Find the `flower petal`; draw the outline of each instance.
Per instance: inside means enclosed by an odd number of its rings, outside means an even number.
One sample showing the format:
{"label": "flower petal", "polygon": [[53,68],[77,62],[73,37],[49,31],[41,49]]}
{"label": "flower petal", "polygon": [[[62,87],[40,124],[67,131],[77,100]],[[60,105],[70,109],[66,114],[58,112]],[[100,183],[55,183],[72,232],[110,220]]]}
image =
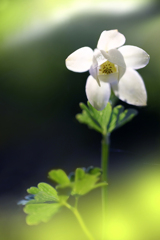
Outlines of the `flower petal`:
{"label": "flower petal", "polygon": [[108,74],[102,75],[98,75],[98,80],[99,78],[100,83],[102,82],[111,83],[109,84],[113,83],[114,85],[115,81],[117,85],[118,79],[118,72],[115,73]]}
{"label": "flower petal", "polygon": [[100,50],[99,49],[95,49],[94,51],[93,64],[93,68],[96,67],[100,66],[102,64],[107,61],[107,60]]}
{"label": "flower petal", "polygon": [[89,70],[90,76],[91,74],[93,78],[96,79],[97,82],[100,87],[101,85],[100,84],[100,80],[98,78],[97,71],[98,73],[98,68],[93,68],[93,66],[91,66]]}
{"label": "flower petal", "polygon": [[148,64],[150,57],[144,50],[135,46],[131,46],[127,45],[125,46],[123,46],[118,49],[122,54],[123,56],[127,67],[130,67],[135,69],[139,69],[144,67]]}
{"label": "flower petal", "polygon": [[115,64],[124,68],[126,68],[126,66],[123,55],[116,49],[112,49],[107,52],[103,51],[103,50],[101,51],[105,58],[109,61]]}
{"label": "flower petal", "polygon": [[110,30],[108,31],[104,31],[102,32],[98,41],[97,48],[101,50],[108,51],[111,49],[117,48],[121,46],[125,43],[125,39],[124,35],[118,32],[118,30]]}
{"label": "flower petal", "polygon": [[90,75],[87,80],[86,85],[86,94],[89,101],[94,108],[100,111],[104,109],[107,104],[109,100],[111,91],[110,89],[110,85],[108,83],[102,82],[101,83],[101,87],[98,85],[96,80]]}
{"label": "flower petal", "polygon": [[136,71],[131,68],[127,68],[125,73],[121,79],[120,80],[118,84],[116,84],[112,85],[112,88],[116,96],[123,101],[128,102],[126,103],[130,104],[138,106],[145,106],[147,101],[147,95],[144,83],[142,78],[137,71]]}
{"label": "flower petal", "polygon": [[83,72],[88,71],[90,67],[92,64],[93,54],[93,50],[91,48],[87,47],[83,47],[70,54],[66,60],[66,67],[70,70],[76,72]]}
{"label": "flower petal", "polygon": [[125,68],[118,66],[118,80],[120,80],[125,73],[126,69],[127,68]]}
{"label": "flower petal", "polygon": [[117,65],[118,67],[118,81],[124,74],[126,69],[126,65],[124,61],[123,55],[116,49],[112,49],[107,52],[103,51],[103,50],[101,51],[105,58],[109,61]]}

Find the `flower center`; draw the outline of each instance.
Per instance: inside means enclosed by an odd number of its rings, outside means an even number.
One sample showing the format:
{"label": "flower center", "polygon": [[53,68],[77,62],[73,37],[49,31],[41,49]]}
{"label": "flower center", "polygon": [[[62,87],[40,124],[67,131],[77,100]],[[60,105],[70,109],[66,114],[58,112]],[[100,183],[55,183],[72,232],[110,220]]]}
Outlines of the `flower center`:
{"label": "flower center", "polygon": [[107,60],[106,62],[100,65],[99,71],[99,75],[104,75],[113,73],[117,72],[116,66],[112,63]]}

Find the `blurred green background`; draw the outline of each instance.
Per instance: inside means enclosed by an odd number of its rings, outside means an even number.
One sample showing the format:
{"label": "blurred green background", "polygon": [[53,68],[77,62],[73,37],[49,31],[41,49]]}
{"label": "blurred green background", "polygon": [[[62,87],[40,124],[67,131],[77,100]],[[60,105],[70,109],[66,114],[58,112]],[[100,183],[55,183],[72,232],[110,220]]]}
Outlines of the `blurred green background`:
{"label": "blurred green background", "polygon": [[[64,62],[67,56],[80,47],[87,46],[95,49],[100,33],[104,30],[117,29],[126,36],[126,45],[135,45],[145,50],[151,57],[149,65],[139,71],[143,78],[148,92],[148,104],[146,108],[138,108],[139,114],[134,120],[112,134],[109,169],[109,215],[107,235],[108,240],[160,240],[160,234],[160,106],[160,45],[160,6],[158,1],[149,0],[109,1],[88,0],[84,1],[70,0],[65,1],[45,0],[0,0],[0,7],[0,239],[4,240],[53,239],[85,239],[80,228],[71,214],[66,211],[58,213],[48,224],[41,224],[35,227],[30,227],[25,224],[25,215],[17,202],[25,196],[27,188],[41,181],[50,182],[47,178],[47,172],[54,168],[62,168],[68,173],[77,167],[100,166],[100,147],[101,136],[75,121],[75,115],[80,112],[79,102],[86,103],[85,84],[89,72],[80,74],[71,72],[66,69]],[[84,219],[91,230],[95,233],[96,237],[100,239],[101,212],[100,199],[100,191],[85,196],[80,206]],[[118,103],[128,107],[132,107],[120,101]]]}

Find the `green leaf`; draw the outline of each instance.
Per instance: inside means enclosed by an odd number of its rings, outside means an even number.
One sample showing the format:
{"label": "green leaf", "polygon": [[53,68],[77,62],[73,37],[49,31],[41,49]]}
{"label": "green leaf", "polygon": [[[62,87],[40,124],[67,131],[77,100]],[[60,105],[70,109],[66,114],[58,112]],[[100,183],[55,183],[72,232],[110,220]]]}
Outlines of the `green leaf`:
{"label": "green leaf", "polygon": [[116,106],[112,111],[111,118],[109,123],[107,132],[110,133],[114,130],[122,126],[128,122],[135,116],[136,116],[138,112],[134,109],[126,109],[124,112],[124,107],[120,105]]}
{"label": "green leaf", "polygon": [[36,187],[29,187],[31,188],[27,189],[27,192],[30,194],[36,194],[41,190]]}
{"label": "green leaf", "polygon": [[[79,104],[81,109],[87,112],[88,115],[91,116],[91,113],[89,109],[84,103],[81,103]],[[87,103],[88,105],[88,102]]]}
{"label": "green leaf", "polygon": [[88,107],[83,103],[80,103],[80,106],[82,110],[83,110],[81,114],[76,115],[77,120],[81,123],[86,124],[91,128],[105,135],[106,133],[108,123],[110,119],[111,111],[112,113],[112,108],[110,103],[107,104],[106,108],[101,111],[98,111],[88,102],[87,101]]}
{"label": "green leaf", "polygon": [[38,223],[42,222],[46,222],[51,218],[52,214],[53,216],[59,209],[61,205],[62,207],[61,200],[58,195],[56,189],[55,189],[50,185],[46,183],[39,183],[37,189],[36,187],[32,187],[26,191],[30,192],[34,198],[35,199],[32,199],[27,202],[25,207],[24,210],[25,213],[29,214],[26,219],[27,223],[30,225],[38,224]]}
{"label": "green leaf", "polygon": [[109,184],[105,182],[99,182],[101,183],[97,183],[94,187],[94,189],[100,187],[107,186]]}
{"label": "green leaf", "polygon": [[51,170],[49,173],[49,178],[51,179],[59,184],[69,184],[70,182],[69,178],[68,177],[64,171],[60,169],[56,170]]}
{"label": "green leaf", "polygon": [[85,174],[85,171],[81,168],[77,168],[75,172],[75,182],[76,182],[84,178]]}
{"label": "green leaf", "polygon": [[75,173],[70,174],[75,177],[70,179],[67,177],[67,181],[59,181],[63,179],[63,178],[58,177],[61,176],[67,176],[63,170],[59,169],[60,170],[53,170],[50,172],[50,176],[54,176],[54,180],[56,179],[59,184],[56,187],[57,192],[58,196],[58,200],[63,204],[64,201],[67,201],[69,195],[78,196],[76,195],[81,196],[87,193],[93,189],[102,185],[97,185],[97,182],[99,182],[99,177],[101,174],[101,170],[102,169],[98,168],[91,167],[86,169],[82,168],[77,168],[75,172]]}
{"label": "green leaf", "polygon": [[87,168],[86,172],[90,174],[94,175],[98,173],[101,174],[102,172],[101,168],[91,166]]}
{"label": "green leaf", "polygon": [[108,102],[107,106],[101,111],[97,111],[88,101],[87,103],[88,105],[91,110],[92,114],[92,117],[97,120],[97,121],[101,127],[102,129],[103,134],[106,134],[106,131],[108,123],[109,123],[112,110],[112,108],[110,102]]}
{"label": "green leaf", "polygon": [[50,185],[46,183],[39,183],[38,186],[39,190],[46,193],[47,194],[51,196],[55,196],[56,198],[57,194],[57,191]]}
{"label": "green leaf", "polygon": [[95,175],[85,174],[81,179],[76,181],[72,192],[72,195],[83,195],[87,193],[93,189],[94,189],[96,183],[99,179],[97,175],[99,174]]}
{"label": "green leaf", "polygon": [[29,214],[26,218],[26,220],[27,224],[32,225],[36,225],[41,222],[47,222],[54,214],[58,212],[59,209],[62,205],[59,203],[49,204],[44,203],[40,204],[34,204],[26,205],[24,208],[24,212],[28,214]]}
{"label": "green leaf", "polygon": [[102,133],[102,129],[96,124],[98,123],[95,123],[93,119],[88,114],[84,109],[82,112],[82,114],[78,114],[77,113],[76,118],[80,123],[88,125],[88,127],[93,129],[101,133]]}
{"label": "green leaf", "polygon": [[28,201],[27,205],[30,204],[36,203],[53,202],[57,202],[59,201],[58,197],[57,192],[53,187],[46,183],[39,183],[38,186],[38,188],[34,187],[32,187],[26,191],[28,191],[28,192],[33,194],[34,193],[35,195],[33,200]]}
{"label": "green leaf", "polygon": [[83,110],[81,114],[76,115],[77,120],[81,123],[89,125],[87,126],[97,131],[104,135],[107,135],[105,134],[110,133],[115,129],[122,126],[129,121],[135,116],[137,115],[137,111],[133,109],[128,109],[124,111],[124,107],[120,105],[117,106],[112,109],[111,104],[108,102],[107,106],[101,111],[97,111],[89,102],[87,102],[88,108],[84,103],[80,103],[80,106],[82,110]]}
{"label": "green leaf", "polygon": [[56,187],[60,201],[62,199],[61,196],[65,196],[67,199],[68,197],[69,196],[71,192],[73,187],[71,183],[68,185],[57,185]]}
{"label": "green leaf", "polygon": [[133,109],[128,109],[126,110],[122,113],[119,115],[119,123],[118,127],[120,127],[127,123],[127,122],[131,121],[133,117],[134,117],[138,114],[137,110]]}
{"label": "green leaf", "polygon": [[112,132],[116,127],[117,126],[117,122],[119,114],[123,111],[124,107],[120,105],[119,105],[115,107],[114,107],[112,111],[110,122],[108,126],[108,132]]}

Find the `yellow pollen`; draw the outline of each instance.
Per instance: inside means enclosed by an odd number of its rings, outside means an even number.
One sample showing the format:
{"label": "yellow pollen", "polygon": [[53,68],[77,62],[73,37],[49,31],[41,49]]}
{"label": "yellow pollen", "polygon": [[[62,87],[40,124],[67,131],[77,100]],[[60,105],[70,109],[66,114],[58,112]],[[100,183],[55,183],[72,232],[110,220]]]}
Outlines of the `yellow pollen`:
{"label": "yellow pollen", "polygon": [[106,62],[101,65],[100,64],[99,73],[100,75],[104,75],[113,73],[117,72],[117,70],[114,64],[108,61],[106,61]]}

